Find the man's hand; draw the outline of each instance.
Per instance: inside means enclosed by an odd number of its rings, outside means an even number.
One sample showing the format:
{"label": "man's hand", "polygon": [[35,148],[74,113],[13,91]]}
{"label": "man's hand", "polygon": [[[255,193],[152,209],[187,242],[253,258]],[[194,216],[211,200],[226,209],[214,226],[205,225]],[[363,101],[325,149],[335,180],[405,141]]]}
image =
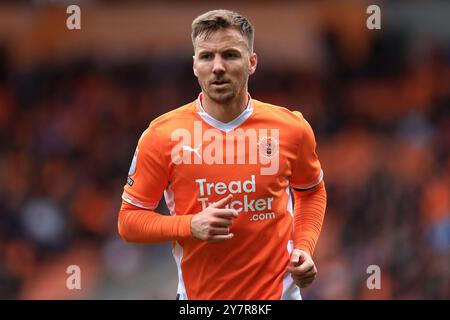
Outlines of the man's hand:
{"label": "man's hand", "polygon": [[290,264],[288,267],[287,271],[291,273],[291,277],[292,277],[296,285],[302,288],[309,286],[315,279],[317,274],[317,269],[315,266],[314,262],[307,252],[298,249],[294,249],[291,255]]}
{"label": "man's hand", "polygon": [[234,235],[230,232],[229,228],[232,224],[232,218],[237,218],[238,214],[236,210],[223,208],[231,202],[233,196],[230,193],[227,197],[223,198],[209,206],[205,209],[197,214],[194,215],[191,221],[191,231],[193,236],[198,239],[213,242],[222,242],[231,239]]}

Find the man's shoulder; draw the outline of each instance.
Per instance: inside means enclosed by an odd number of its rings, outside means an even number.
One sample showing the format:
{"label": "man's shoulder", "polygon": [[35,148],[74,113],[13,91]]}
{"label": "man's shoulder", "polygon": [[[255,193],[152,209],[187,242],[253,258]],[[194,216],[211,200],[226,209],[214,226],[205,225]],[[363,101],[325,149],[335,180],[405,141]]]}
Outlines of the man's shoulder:
{"label": "man's shoulder", "polygon": [[167,126],[177,126],[177,122],[184,121],[188,118],[192,118],[194,115],[195,106],[195,101],[186,104],[180,107],[174,109],[159,116],[150,122],[149,128],[150,127],[155,129]]}
{"label": "man's shoulder", "polygon": [[260,116],[264,117],[268,117],[272,119],[276,118],[284,122],[295,124],[301,123],[304,119],[303,114],[298,110],[292,110],[292,108],[287,107],[264,102],[257,100],[253,99],[254,106],[256,111]]}
{"label": "man's shoulder", "polygon": [[195,101],[194,101],[172,110],[161,115],[156,118],[150,122],[149,126],[145,129],[140,138],[140,142],[149,141],[156,141],[153,139],[164,139],[164,137],[170,137],[173,131],[183,126],[187,119],[192,119],[195,115]]}

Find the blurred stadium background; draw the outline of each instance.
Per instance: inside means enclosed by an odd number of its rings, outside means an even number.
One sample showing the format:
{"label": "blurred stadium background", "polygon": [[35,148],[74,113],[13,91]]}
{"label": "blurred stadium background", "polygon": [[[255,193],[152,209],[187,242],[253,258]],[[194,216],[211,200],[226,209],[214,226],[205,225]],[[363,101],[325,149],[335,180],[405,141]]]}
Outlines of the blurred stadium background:
{"label": "blurred stadium background", "polygon": [[[450,3],[446,1],[276,1],[270,2],[158,1],[1,1],[0,13],[0,299],[174,299],[176,292],[176,268],[169,243],[157,245],[137,245],[124,243],[117,234],[116,223],[122,189],[138,138],[154,117],[196,98],[200,89],[192,73],[191,20],[206,10],[224,7],[241,12],[251,20],[256,29],[255,51],[259,54],[258,70],[250,80],[250,92],[254,98],[300,110],[312,124],[318,140],[318,151],[325,173],[329,202],[321,237],[314,256],[320,273],[315,283],[303,292],[305,299],[450,299]],[[379,4],[382,15],[382,30],[368,30],[366,9],[369,4]],[[72,264],[81,266],[81,290],[66,290],[66,268]],[[78,4],[81,8],[81,30],[69,31],[66,26],[68,4]],[[378,265],[381,269],[381,290],[367,290],[368,265]],[[163,200],[159,209],[167,213]]]}

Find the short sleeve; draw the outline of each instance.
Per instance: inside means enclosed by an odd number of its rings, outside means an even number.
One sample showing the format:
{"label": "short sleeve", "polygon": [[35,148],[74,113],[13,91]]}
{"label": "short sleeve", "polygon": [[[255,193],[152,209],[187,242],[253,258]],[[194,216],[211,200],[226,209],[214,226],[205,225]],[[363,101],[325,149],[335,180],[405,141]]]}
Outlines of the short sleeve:
{"label": "short sleeve", "polygon": [[163,193],[168,184],[168,180],[167,167],[164,163],[164,159],[161,155],[160,144],[156,130],[151,126],[144,131],[140,138],[131,163],[128,174],[127,182],[124,187],[124,191],[122,195],[123,200],[133,205],[143,208],[152,210],[157,207]]}
{"label": "short sleeve", "polygon": [[310,125],[299,112],[293,112],[299,117],[299,135],[300,139],[296,156],[293,165],[292,174],[290,178],[290,185],[296,189],[305,190],[313,188],[321,182],[323,178],[323,173],[316,150],[316,142],[313,130]]}

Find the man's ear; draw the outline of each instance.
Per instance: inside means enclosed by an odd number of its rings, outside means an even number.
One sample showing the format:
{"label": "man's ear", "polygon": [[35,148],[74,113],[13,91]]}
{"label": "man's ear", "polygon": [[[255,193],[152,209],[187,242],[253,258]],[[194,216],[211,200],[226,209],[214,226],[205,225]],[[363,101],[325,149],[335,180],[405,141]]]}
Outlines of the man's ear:
{"label": "man's ear", "polygon": [[195,54],[193,57],[193,71],[195,76],[198,77],[197,70],[196,72],[195,59]]}
{"label": "man's ear", "polygon": [[254,72],[255,73],[257,65],[257,57],[256,53],[252,53],[250,57],[250,60],[249,73],[251,76]]}

